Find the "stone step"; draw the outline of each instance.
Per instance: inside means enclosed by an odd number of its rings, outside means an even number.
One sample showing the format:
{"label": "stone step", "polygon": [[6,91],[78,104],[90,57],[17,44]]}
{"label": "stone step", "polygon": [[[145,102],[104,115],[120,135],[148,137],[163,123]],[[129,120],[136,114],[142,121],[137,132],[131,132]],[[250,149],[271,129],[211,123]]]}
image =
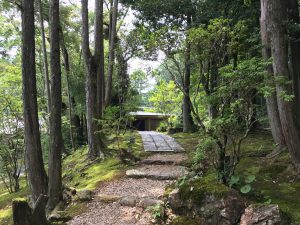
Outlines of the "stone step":
{"label": "stone step", "polygon": [[180,166],[160,165],[149,165],[147,166],[142,166],[136,169],[128,170],[126,172],[127,177],[138,179],[141,178],[145,178],[157,180],[175,180],[179,177],[186,175],[189,171],[184,167]]}
{"label": "stone step", "polygon": [[179,165],[188,158],[187,157],[187,156],[183,154],[155,154],[149,157],[148,157],[140,162],[140,164],[149,165]]}
{"label": "stone step", "polygon": [[152,198],[154,197],[147,197],[127,196],[119,196],[103,194],[100,194],[95,196],[95,199],[102,202],[109,204],[109,203],[118,202],[121,206],[134,207],[140,207],[145,209],[152,206],[159,205],[163,206],[164,204],[164,202],[158,199]]}
{"label": "stone step", "polygon": [[120,201],[118,200],[122,199],[122,196],[113,195],[105,194],[99,194],[94,196],[96,200],[101,201],[106,203],[110,203]]}

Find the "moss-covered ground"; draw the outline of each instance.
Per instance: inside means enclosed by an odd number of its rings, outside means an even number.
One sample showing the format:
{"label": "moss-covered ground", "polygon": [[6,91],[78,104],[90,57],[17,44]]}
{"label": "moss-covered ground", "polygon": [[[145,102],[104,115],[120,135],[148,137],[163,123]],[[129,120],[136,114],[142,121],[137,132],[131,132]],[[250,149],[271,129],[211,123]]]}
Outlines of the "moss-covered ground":
{"label": "moss-covered ground", "polygon": [[[124,165],[118,157],[118,149],[121,148],[127,149],[131,148],[134,155],[138,157],[143,157],[145,153],[142,151],[142,141],[137,132],[126,132],[125,134],[121,134],[118,139],[114,136],[107,137],[106,143],[108,147],[106,151],[107,158],[103,161],[96,161],[92,163],[87,159],[88,148],[85,145],[64,159],[63,164],[63,181],[65,185],[76,188],[78,190],[86,189],[93,190],[97,188],[101,182],[118,178],[130,165]],[[26,196],[29,192],[27,187],[25,179],[22,179],[20,192],[12,194],[8,193],[4,186],[0,183],[0,225],[7,225],[12,224],[12,216],[11,203],[13,199]],[[69,206],[65,212],[65,215],[69,217],[82,213],[87,209],[85,203],[77,203]],[[134,139],[134,143],[130,144],[130,139]]]}
{"label": "moss-covered ground", "polygon": [[[290,165],[291,163],[288,152],[283,153],[272,159],[267,159],[265,156],[273,150],[274,144],[270,133],[266,131],[261,131],[250,134],[248,138],[244,142],[242,148],[242,156],[241,161],[237,167],[236,174],[242,181],[249,175],[254,175],[256,179],[252,184],[252,191],[245,195],[250,201],[269,204],[270,203],[278,204],[285,214],[292,218],[293,224],[300,224],[300,180],[294,172]],[[198,134],[184,134],[180,133],[172,136],[180,142],[187,151],[190,160],[192,160],[194,151],[197,145],[201,140],[201,136]],[[210,169],[208,175],[211,179],[214,173]],[[201,194],[203,185],[202,185],[199,190]],[[207,184],[207,182],[202,182],[202,184]],[[235,187],[239,190],[239,186]]]}
{"label": "moss-covered ground", "polygon": [[293,224],[300,224],[300,180],[290,166],[291,162],[288,152],[286,152],[272,159],[268,159],[261,156],[265,154],[255,154],[258,153],[267,153],[271,152],[274,146],[270,133],[266,132],[261,132],[261,133],[252,134],[245,142],[243,152],[244,152],[244,156],[237,168],[236,174],[242,176],[253,175],[257,176],[253,186],[252,198],[257,201],[278,204],[285,213],[292,218]]}

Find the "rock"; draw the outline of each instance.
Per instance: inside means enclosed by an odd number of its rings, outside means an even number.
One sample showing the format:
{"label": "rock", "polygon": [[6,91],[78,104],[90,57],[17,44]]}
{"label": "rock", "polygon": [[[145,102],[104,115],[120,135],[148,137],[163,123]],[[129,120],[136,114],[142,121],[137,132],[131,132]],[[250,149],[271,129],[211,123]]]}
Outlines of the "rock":
{"label": "rock", "polygon": [[74,197],[76,194],[76,189],[74,188],[64,187],[62,195],[63,197],[63,201],[68,204],[72,202],[73,195]]}
{"label": "rock", "polygon": [[286,217],[285,218],[280,210],[278,205],[263,205],[253,204],[246,208],[244,214],[242,215],[240,225],[286,225],[290,224]]}
{"label": "rock", "polygon": [[89,190],[81,190],[83,191],[79,191],[77,194],[79,200],[82,201],[91,201],[93,197],[93,192]]}
{"label": "rock", "polygon": [[125,149],[121,149],[119,152],[119,157],[122,162],[126,164],[129,164],[134,163],[139,161],[140,159],[135,156],[133,156],[135,155],[131,153],[130,150]]}
{"label": "rock", "polygon": [[163,201],[155,199],[149,198],[142,198],[139,203],[139,206],[145,209],[149,207],[150,207],[154,206],[159,205],[163,207],[164,204]]}
{"label": "rock", "polygon": [[56,212],[58,211],[55,211],[51,212],[52,213],[48,216],[48,220],[51,222],[56,222],[61,221],[61,217],[60,213]]}
{"label": "rock", "polygon": [[96,198],[100,201],[107,203],[110,203],[115,202],[121,199],[121,196],[111,195],[99,194],[101,195],[97,195]]}
{"label": "rock", "polygon": [[180,166],[162,165],[156,166],[150,165],[148,166],[142,166],[137,169],[128,170],[126,171],[126,175],[131,178],[145,178],[157,180],[174,180],[181,176],[187,175],[188,171],[186,167]]}
{"label": "rock", "polygon": [[48,220],[51,222],[66,221],[69,219],[65,217],[62,214],[62,213],[66,206],[64,202],[62,201],[60,202],[59,202],[52,212],[48,215]]}
{"label": "rock", "polygon": [[131,169],[133,170],[127,170],[126,173],[127,176],[133,178],[143,178],[147,175],[145,173],[135,169]]}
{"label": "rock", "polygon": [[138,201],[139,200],[135,197],[131,196],[125,196],[127,197],[123,197],[120,201],[121,202],[119,202],[121,206],[124,206],[135,207]]}
{"label": "rock", "polygon": [[175,189],[169,194],[168,199],[169,204],[171,208],[175,209],[177,211],[179,210],[180,212],[180,208],[184,207],[185,205],[180,197],[179,193],[179,189],[177,188]]}
{"label": "rock", "polygon": [[202,178],[196,180],[192,180],[184,184],[178,189],[173,190],[169,195],[168,200],[170,206],[175,213],[181,215],[193,218],[200,218],[204,220],[206,225],[227,225],[236,224],[239,222],[240,218],[243,213],[245,208],[246,202],[240,195],[237,191],[230,189],[224,185],[213,181],[208,181]]}

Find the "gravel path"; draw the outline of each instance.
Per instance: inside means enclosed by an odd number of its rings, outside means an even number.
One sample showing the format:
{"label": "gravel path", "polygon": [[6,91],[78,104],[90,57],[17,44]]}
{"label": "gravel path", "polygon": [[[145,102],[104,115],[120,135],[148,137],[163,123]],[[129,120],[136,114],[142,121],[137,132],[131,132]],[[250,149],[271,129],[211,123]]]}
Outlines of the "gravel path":
{"label": "gravel path", "polygon": [[97,194],[98,195],[106,195],[125,196],[148,197],[150,197],[158,199],[163,195],[165,187],[173,182],[169,180],[153,180],[144,178],[144,179],[123,178],[114,182],[109,182],[105,183],[98,189]]}
{"label": "gravel path", "polygon": [[72,220],[67,223],[69,225],[149,225],[151,222],[151,214],[143,209],[130,207],[120,206],[118,202],[110,203],[109,204],[98,201],[94,201],[88,205],[88,212],[85,213],[76,217]]}
{"label": "gravel path", "polygon": [[[184,174],[186,171],[184,167],[178,166],[180,162],[186,159],[186,157],[183,153],[177,154],[159,154],[156,152],[170,152],[183,151],[182,147],[178,144],[170,137],[166,135],[162,135],[156,132],[141,132],[145,149],[147,152],[147,146],[150,142],[156,146],[155,154],[145,159],[145,163],[142,160],[141,164],[134,169],[126,172],[135,171],[149,175],[148,178],[143,178],[137,179],[126,176],[118,180],[102,183],[99,188],[95,191],[95,197],[93,201],[89,203],[87,212],[77,216],[67,223],[69,225],[147,225],[152,224],[152,216],[145,208],[141,208],[138,204],[134,207],[122,206],[120,204],[120,199],[125,197],[148,198],[161,201],[166,187],[174,181],[165,177],[172,175],[172,179]],[[100,196],[111,196],[115,199],[114,202],[109,202],[101,200]],[[158,176],[158,178],[152,177],[149,179],[153,174]],[[160,176],[167,178],[165,179],[159,179]]]}

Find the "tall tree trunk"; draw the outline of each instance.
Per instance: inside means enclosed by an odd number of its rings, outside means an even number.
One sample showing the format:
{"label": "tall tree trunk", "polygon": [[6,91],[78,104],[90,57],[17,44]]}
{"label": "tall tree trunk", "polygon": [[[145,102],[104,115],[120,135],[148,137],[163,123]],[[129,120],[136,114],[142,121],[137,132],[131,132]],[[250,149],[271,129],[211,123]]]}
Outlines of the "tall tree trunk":
{"label": "tall tree trunk", "polygon": [[103,18],[103,0],[100,0],[95,2],[95,9],[96,13],[95,22],[95,30],[96,30],[94,39],[98,41],[95,42],[95,58],[97,69],[97,118],[99,119],[102,117],[105,105],[105,92],[104,88],[105,84],[104,59],[104,39]]}
{"label": "tall tree trunk", "polygon": [[[89,43],[89,34],[88,11],[88,0],[82,0],[82,47],[86,70],[86,88],[87,122],[87,131],[89,150],[89,158],[94,159],[98,157],[103,157],[102,149],[104,147],[100,136],[98,131],[99,127],[96,120],[98,116],[99,109],[97,109],[97,88],[102,88],[97,86],[97,80],[98,70],[100,70],[100,58],[98,58],[100,50],[98,49],[100,45],[96,43],[101,40],[95,40],[95,56],[92,55],[90,50]],[[95,12],[96,16],[98,19],[99,8],[96,3]],[[95,23],[95,33],[99,33],[99,27],[98,23]],[[100,36],[95,35],[95,37],[99,37]]]}
{"label": "tall tree trunk", "polygon": [[51,101],[50,90],[49,71],[48,58],[47,53],[46,42],[44,24],[43,9],[41,0],[38,0],[39,8],[40,19],[41,33],[42,41],[43,57],[44,69],[45,85],[46,89],[47,105],[48,116],[49,118],[51,107]]}
{"label": "tall tree trunk", "polygon": [[[217,87],[218,83],[218,65],[216,60],[217,56],[213,56],[212,60],[211,58],[211,64],[210,62],[211,67],[211,71],[209,79],[209,95],[212,95]],[[211,102],[209,106],[208,112],[211,119],[215,119],[217,117],[218,111],[216,104],[213,102]]]}
{"label": "tall tree trunk", "polygon": [[113,75],[115,56],[115,46],[116,30],[118,11],[118,0],[113,0],[112,13],[110,24],[110,28],[109,43],[109,53],[108,68],[107,81],[105,97],[105,104],[106,106],[110,104],[111,99],[112,95],[112,87]]}
{"label": "tall tree trunk", "polygon": [[49,176],[48,191],[49,200],[47,205],[48,209],[52,209],[59,203],[62,198],[62,170],[61,166],[62,160],[61,161],[62,154],[63,144],[61,128],[61,108],[62,104],[61,77],[60,50],[60,34],[59,27],[60,29],[59,10],[59,0],[50,0],[50,10],[49,14],[50,24],[50,42],[51,50],[50,55],[51,77],[51,102],[50,125],[50,137],[49,166],[48,172]]}
{"label": "tall tree trunk", "polygon": [[117,49],[116,56],[118,63],[119,70],[118,71],[118,77],[120,85],[119,91],[120,91],[119,95],[120,103],[122,104],[126,101],[126,97],[128,93],[129,84],[130,80],[128,74],[128,62],[126,58],[124,57],[122,47],[119,41],[117,43]]}
{"label": "tall tree trunk", "polygon": [[[283,131],[281,125],[278,108],[276,91],[266,98],[268,116],[272,134],[274,140],[277,145],[276,149],[269,155],[271,156],[275,155],[285,149],[286,147]],[[261,38],[263,46],[262,53],[264,59],[268,60],[272,57],[270,44],[271,40],[270,39],[267,31],[266,20],[266,15],[267,9],[266,0],[261,0],[261,15],[260,22]],[[269,65],[267,68],[266,82],[269,82],[269,85],[274,85],[274,77],[272,65]]]}
{"label": "tall tree trunk", "polygon": [[[185,132],[189,132],[193,131],[194,125],[193,119],[191,115],[191,107],[190,102],[191,104],[190,97],[190,86],[191,66],[191,47],[190,42],[189,44],[187,40],[187,43],[185,55],[185,71],[183,84],[184,94],[185,92],[183,99],[183,131]],[[188,15],[187,23],[188,25],[188,30],[191,26],[191,17],[192,16]]]}
{"label": "tall tree trunk", "polygon": [[22,68],[23,92],[24,125],[25,153],[26,167],[28,174],[28,179],[34,203],[41,194],[47,194],[47,176],[44,167],[40,137],[38,117],[37,97],[36,82],[35,53],[35,36],[34,13],[34,0],[22,0]]}
{"label": "tall tree trunk", "polygon": [[[287,28],[287,5],[286,0],[266,0],[267,8],[267,22],[266,22],[270,37],[271,41],[271,45],[273,61],[273,68],[275,77],[283,78],[287,81],[290,81],[288,62]],[[287,146],[289,150],[293,163],[298,166],[300,165],[300,148],[299,150],[300,142],[300,127],[296,118],[297,112],[293,111],[295,110],[294,104],[296,103],[295,100],[290,101],[286,101],[281,95],[293,95],[292,83],[287,82],[283,83],[278,81],[276,84],[277,98],[279,113],[284,136],[286,141]]]}
{"label": "tall tree trunk", "polygon": [[66,76],[67,90],[69,110],[68,109],[70,123],[69,130],[71,142],[72,150],[75,151],[76,147],[74,137],[73,127],[72,120],[72,100],[70,90],[70,84],[69,79],[71,70],[70,67],[69,54],[65,44],[63,33],[61,30],[61,46],[64,64],[64,65]]}
{"label": "tall tree trunk", "polygon": [[[297,106],[299,111],[300,107],[300,41],[299,43],[300,35],[300,31],[298,27],[297,28],[291,29],[291,31],[289,35],[290,39],[290,44],[291,58],[292,68],[293,86],[295,97],[296,105]],[[287,0],[288,4],[288,16],[289,22],[293,25],[297,24],[298,26],[300,21],[299,16],[299,10],[298,1],[296,0]]]}

